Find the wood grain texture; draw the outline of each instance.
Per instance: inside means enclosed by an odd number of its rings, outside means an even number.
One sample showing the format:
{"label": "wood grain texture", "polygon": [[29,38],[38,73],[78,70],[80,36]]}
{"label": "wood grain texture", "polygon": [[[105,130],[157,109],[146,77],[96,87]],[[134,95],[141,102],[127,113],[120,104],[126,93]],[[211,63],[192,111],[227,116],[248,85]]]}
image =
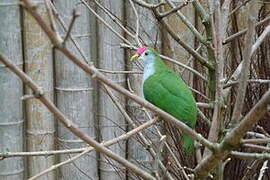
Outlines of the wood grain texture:
{"label": "wood grain texture", "polygon": [[[53,65],[52,46],[50,42],[40,27],[32,17],[24,10],[23,17],[23,24],[24,32],[23,37],[24,41],[25,71],[38,85],[42,86],[45,93],[48,98],[53,101],[54,97],[53,80]],[[39,151],[54,150],[54,140],[55,128],[54,117],[44,105],[38,100],[33,98],[26,100],[26,110],[27,128],[26,132],[27,138],[27,151],[31,152],[35,151]],[[42,157],[28,157],[28,177],[31,177],[54,164],[54,156],[46,156]],[[43,16],[47,23],[49,23],[49,21],[45,7],[44,3],[40,3],[38,7],[38,12]],[[55,173],[51,172],[39,179],[47,180],[51,180],[55,179]],[[26,88],[26,94],[34,94],[30,88]]]}
{"label": "wood grain texture", "polygon": [[[23,114],[23,110],[21,98],[23,94],[23,86],[17,76],[11,72],[1,63],[0,66],[0,152],[13,151],[23,151],[23,121],[24,123]],[[0,15],[1,19],[0,36],[0,51],[6,54],[12,60],[14,64],[21,68],[23,67],[22,46],[21,35],[20,18],[20,14],[19,7],[16,0],[2,0],[0,3]],[[17,157],[18,158],[6,159],[0,161],[0,180],[17,180],[23,179],[24,167],[23,162],[23,158]]]}
{"label": "wood grain texture", "polygon": [[[83,132],[94,138],[96,137],[95,132],[95,128],[93,106],[93,84],[89,75],[88,75],[73,63],[69,61],[58,51],[56,51],[55,61],[56,85],[56,94],[57,106],[68,118],[73,120]],[[91,50],[94,46],[90,40],[94,34],[90,29],[93,24],[93,18],[91,18],[89,12],[79,0],[73,1],[59,0],[54,2],[57,10],[67,26],[70,24],[72,17],[72,12],[75,7],[80,16],[75,21],[75,23],[71,31],[71,35],[78,43],[87,60],[94,58],[91,53]],[[96,152],[92,152],[75,161],[71,164],[61,167],[58,176],[59,179],[72,180],[80,180],[92,178],[96,180],[98,175],[97,170]],[[77,148],[87,146],[84,142],[75,136],[66,128],[62,125],[58,123],[58,145],[59,149]],[[69,38],[66,42],[66,47],[71,50],[72,53],[81,58],[82,57]],[[72,155],[60,155],[58,160],[63,161],[70,157]],[[64,38],[66,33],[59,27],[61,37]]]}

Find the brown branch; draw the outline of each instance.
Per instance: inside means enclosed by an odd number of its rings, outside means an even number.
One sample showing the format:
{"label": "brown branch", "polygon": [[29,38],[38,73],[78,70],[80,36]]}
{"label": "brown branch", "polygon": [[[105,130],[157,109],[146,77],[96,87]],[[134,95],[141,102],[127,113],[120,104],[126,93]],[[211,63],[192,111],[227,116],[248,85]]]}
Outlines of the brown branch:
{"label": "brown branch", "polygon": [[198,179],[202,179],[207,176],[210,171],[222,160],[226,158],[226,157],[230,152],[233,149],[237,147],[241,139],[252,126],[258,122],[263,116],[267,111],[267,107],[270,102],[270,90],[268,90],[259,101],[248,113],[236,127],[229,133],[226,136],[223,140],[219,146],[218,144],[217,150],[212,155],[208,156],[199,163],[195,169],[195,174]]}
{"label": "brown branch", "polygon": [[[270,82],[270,80],[266,79],[251,79],[246,81],[249,83],[254,83],[265,84],[269,84]],[[224,89],[232,86],[235,85],[239,84],[239,81],[230,81],[225,85],[224,85],[223,89],[224,87]]]}
{"label": "brown branch", "polygon": [[178,11],[179,10],[180,10],[186,6],[187,6],[189,2],[187,1],[186,1],[183,3],[178,5],[163,13],[160,13],[160,14],[159,18],[163,18],[168,16]]}
{"label": "brown branch", "polygon": [[133,0],[135,3],[139,5],[148,9],[158,8],[159,7],[166,4],[164,1],[159,2],[161,3],[155,4],[151,4],[146,2],[142,0]]}
{"label": "brown branch", "polygon": [[240,152],[233,151],[230,153],[230,157],[231,156],[235,158],[246,159],[270,159],[270,154],[268,153],[248,153]]}
{"label": "brown branch", "polygon": [[[177,17],[179,17],[179,18],[190,30],[199,41],[203,44],[207,45],[207,41],[197,30],[192,24],[180,11],[181,10],[177,10],[176,13]],[[165,0],[169,5],[171,8],[175,8],[177,7],[173,4],[171,0]],[[159,13],[155,13],[155,15],[156,15],[159,20],[161,16]],[[155,11],[157,12],[158,11],[154,10]]]}
{"label": "brown branch", "polygon": [[59,154],[64,154],[75,153],[79,153],[83,152],[86,148],[77,148],[75,149],[69,149],[59,150],[43,151],[27,152],[4,152],[0,153],[0,159],[15,157],[28,156],[47,156]]}
{"label": "brown branch", "polygon": [[257,12],[255,8],[256,7],[254,1],[252,1],[250,5],[249,12],[248,29],[247,34],[245,40],[245,45],[242,69],[239,79],[239,84],[238,91],[232,115],[231,122],[231,127],[234,127],[240,120],[241,115],[243,106],[244,104],[244,100],[246,92],[247,82],[249,75],[250,65],[252,54],[251,50],[252,48],[252,43],[255,33],[255,22],[256,18],[255,17]]}
{"label": "brown branch", "polygon": [[252,139],[243,139],[241,142],[241,143],[246,144],[248,143],[253,144],[257,144],[270,143],[270,138],[256,138]]}
{"label": "brown branch", "polygon": [[258,48],[261,44],[266,38],[270,32],[270,25],[268,25],[264,30],[261,35],[260,35],[256,41],[253,45],[251,49],[251,54],[253,54]]}
{"label": "brown branch", "polygon": [[[167,31],[176,42],[180,45],[193,56],[197,60],[204,66],[205,66],[210,69],[214,69],[213,68],[212,64],[211,64],[203,57],[198,53],[191,47],[183,41],[182,40],[165,21],[166,20],[161,19],[160,22]],[[158,14],[157,10],[155,10],[153,11],[156,17],[158,18]]]}
{"label": "brown branch", "polygon": [[[92,1],[101,9],[111,18],[113,22],[117,24],[125,33],[135,39],[135,35],[132,34],[121,22],[113,13],[106,8],[99,2],[96,0]],[[84,0],[81,2],[85,3],[85,1]],[[87,1],[91,1],[93,0],[89,0]]]}
{"label": "brown branch", "polygon": [[64,39],[63,42],[64,43],[67,41],[71,33],[71,32],[76,20],[80,15],[75,8],[72,13],[72,18],[69,26]]}
{"label": "brown branch", "polygon": [[[222,39],[224,38],[225,34],[225,28],[227,27],[228,19],[227,13],[222,13],[221,10],[221,5],[219,1],[216,1],[215,8],[215,13],[214,18],[216,23],[213,31],[215,35],[213,40],[216,48],[215,55],[215,59],[217,59],[216,64],[216,69],[217,67],[216,73],[217,83],[215,91],[215,100],[213,116],[212,118],[211,125],[208,137],[208,140],[212,142],[218,142],[218,136],[222,127],[222,107],[224,103],[223,100],[222,94],[223,84],[221,81],[223,79],[224,63],[224,48],[222,44]],[[203,157],[205,157],[211,153],[213,153],[207,149],[204,152]],[[223,3],[229,6],[229,4],[227,0]]]}
{"label": "brown branch", "polygon": [[98,69],[100,72],[112,74],[141,74],[144,72],[138,71],[118,71],[108,70],[102,69]]}
{"label": "brown branch", "polygon": [[270,148],[268,147],[263,146],[254,144],[243,144],[242,147],[249,148],[253,150],[255,150],[265,152],[270,152]]}
{"label": "brown branch", "polygon": [[[238,38],[247,33],[248,29],[248,28],[244,29],[243,30],[236,33],[226,38],[223,42],[223,44],[226,44],[232,41],[237,38]],[[258,27],[267,23],[270,21],[270,16],[267,17],[261,21],[255,24],[257,25],[254,26]]]}
{"label": "brown branch", "polygon": [[99,15],[97,14],[93,8],[91,8],[85,0],[81,0],[81,1],[92,14],[102,23],[109,29],[118,37],[126,43],[129,44],[131,44],[131,42],[130,42],[124,37],[119,33],[109,24]]}
{"label": "brown branch", "polygon": [[136,17],[136,29],[135,33],[136,32],[134,37],[137,43],[141,48],[142,44],[142,42],[141,44],[139,37],[139,33],[140,21],[137,9],[136,9],[133,1],[131,0],[129,0],[130,3]]}

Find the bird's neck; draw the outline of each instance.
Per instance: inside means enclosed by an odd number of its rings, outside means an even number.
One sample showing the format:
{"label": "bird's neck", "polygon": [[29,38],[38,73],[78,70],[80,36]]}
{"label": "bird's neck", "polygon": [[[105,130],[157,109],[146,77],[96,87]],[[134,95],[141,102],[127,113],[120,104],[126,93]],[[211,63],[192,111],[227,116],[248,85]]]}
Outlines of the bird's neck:
{"label": "bird's neck", "polygon": [[167,67],[164,63],[160,58],[156,59],[155,59],[145,62],[144,69],[143,78],[143,82],[152,75],[156,73],[159,73],[165,70],[166,70]]}
{"label": "bird's neck", "polygon": [[143,78],[143,82],[147,79],[152,75],[155,73],[155,65],[154,61],[152,62],[146,63],[144,66]]}

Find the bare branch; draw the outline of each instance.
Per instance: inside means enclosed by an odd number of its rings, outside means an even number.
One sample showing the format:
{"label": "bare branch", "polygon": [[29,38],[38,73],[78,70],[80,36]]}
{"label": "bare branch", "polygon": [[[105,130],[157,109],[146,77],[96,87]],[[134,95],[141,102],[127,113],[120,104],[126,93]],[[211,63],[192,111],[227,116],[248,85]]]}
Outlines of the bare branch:
{"label": "bare branch", "polygon": [[[207,45],[207,41],[206,40],[197,30],[190,22],[191,21],[187,20],[185,16],[178,10],[177,9],[176,14],[181,20],[191,31],[200,42],[206,45]],[[176,7],[172,2],[171,0],[165,0],[171,7],[172,8],[176,8]],[[159,17],[161,16],[159,15],[158,15]]]}
{"label": "bare branch", "polygon": [[268,25],[264,30],[262,33],[253,45],[251,50],[251,54],[255,54],[254,53],[258,48],[261,44],[266,38],[270,32],[270,25]]}
{"label": "bare branch", "polygon": [[207,176],[211,169],[212,169],[223,159],[229,154],[230,150],[238,146],[239,143],[241,139],[246,133],[256,122],[260,120],[267,111],[267,105],[270,104],[270,90],[268,90],[260,100],[249,112],[235,128],[229,133],[226,136],[218,147],[218,150],[213,153],[214,154],[208,156],[199,163],[195,169],[195,173],[196,177],[198,177],[203,178]]}
{"label": "bare branch", "polygon": [[163,18],[168,16],[178,11],[179,10],[180,10],[184,7],[188,5],[189,1],[185,1],[184,3],[178,5],[173,8],[172,8],[166,12],[162,13],[161,12],[159,18]]}
{"label": "bare branch", "polygon": [[142,72],[140,71],[114,71],[110,70],[98,69],[100,72],[112,74],[142,74]]}
{"label": "bare branch", "polygon": [[72,13],[72,18],[69,26],[64,39],[63,42],[64,43],[67,41],[70,35],[76,19],[81,15],[76,11],[78,10],[74,9]]}
{"label": "bare branch", "polygon": [[231,154],[231,156],[235,158],[246,159],[270,159],[270,154],[268,153],[247,153],[232,151]]}
{"label": "bare branch", "polygon": [[233,126],[239,122],[240,120],[240,116],[242,112],[243,105],[246,92],[247,82],[249,74],[249,70],[252,54],[251,50],[252,48],[252,42],[255,32],[255,23],[256,17],[255,19],[256,13],[255,4],[253,0],[250,5],[248,26],[249,26],[247,34],[245,40],[245,47],[243,61],[242,70],[240,74],[239,81],[239,86],[235,104],[234,107],[232,117],[231,126]]}
{"label": "bare branch", "polygon": [[131,42],[130,42],[124,37],[119,33],[109,24],[100,16],[94,11],[94,9],[89,6],[85,0],[81,0],[82,3],[96,16],[99,21],[100,21],[107,27],[117,36],[126,43],[129,44],[131,44]]}
{"label": "bare branch", "polygon": [[139,46],[142,46],[142,43],[140,42],[139,35],[140,19],[139,18],[138,13],[132,0],[129,0],[129,1],[134,12],[136,17],[136,32],[135,30],[136,34],[135,32],[135,37],[134,37],[136,41]]}
{"label": "bare branch", "polygon": [[135,3],[139,5],[148,9],[152,9],[157,8],[161,6],[166,4],[163,0],[159,3],[157,4],[153,4],[147,3],[143,0],[133,0]]}
{"label": "bare branch", "polygon": [[[162,18],[160,21],[163,26],[164,27],[165,27],[168,32],[174,40],[192,55],[193,55],[195,59],[199,61],[203,66],[205,66],[210,69],[213,69],[213,66],[203,57],[192,48],[184,42],[181,39],[172,29]],[[154,11],[154,13],[155,13],[157,17],[158,16],[157,11]]]}
{"label": "bare branch", "polygon": [[256,138],[254,139],[243,139],[241,142],[241,143],[246,144],[248,143],[253,144],[269,143],[270,143],[270,138]]}
{"label": "bare branch", "polygon": [[[247,33],[248,29],[247,27],[246,29],[245,29],[234,34],[226,38],[223,42],[223,44],[227,44],[227,43],[232,41],[237,38],[238,38],[243,35]],[[256,27],[260,26],[269,22],[270,20],[270,16],[267,17],[261,21],[257,23],[256,22]]]}

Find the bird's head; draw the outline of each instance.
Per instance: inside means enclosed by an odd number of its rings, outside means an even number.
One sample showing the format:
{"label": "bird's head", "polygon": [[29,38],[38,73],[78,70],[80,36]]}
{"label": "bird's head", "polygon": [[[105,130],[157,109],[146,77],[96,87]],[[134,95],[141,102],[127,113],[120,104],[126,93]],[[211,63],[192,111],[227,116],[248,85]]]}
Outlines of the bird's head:
{"label": "bird's head", "polygon": [[156,51],[152,48],[146,47],[147,46],[143,46],[139,48],[138,48],[135,54],[131,57],[131,61],[142,60],[143,60],[145,64],[147,64],[153,62],[154,62],[154,61],[158,55]]}

